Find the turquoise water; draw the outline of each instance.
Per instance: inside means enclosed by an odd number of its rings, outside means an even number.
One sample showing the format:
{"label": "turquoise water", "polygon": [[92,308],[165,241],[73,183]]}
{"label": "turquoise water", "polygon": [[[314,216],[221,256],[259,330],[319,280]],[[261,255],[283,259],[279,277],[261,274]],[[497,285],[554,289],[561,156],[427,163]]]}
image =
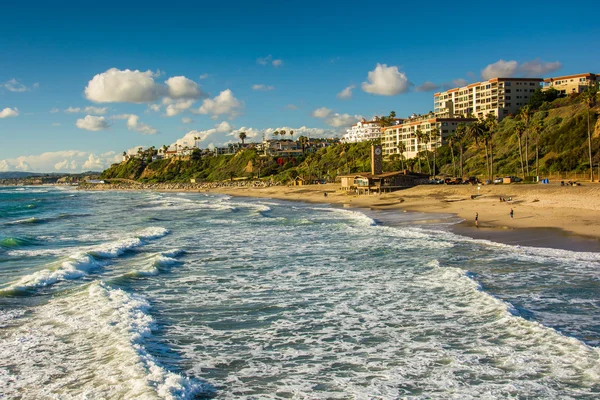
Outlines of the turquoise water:
{"label": "turquoise water", "polygon": [[506,245],[463,237],[449,232],[450,219],[424,223],[422,214],[387,213],[394,225],[379,222],[383,215],[326,206],[212,195],[140,192],[80,192],[65,188],[33,188],[0,188],[0,398],[40,399],[45,398],[198,398],[241,399],[286,398],[310,399],[481,398],[566,398],[591,399],[600,397],[599,254]]}

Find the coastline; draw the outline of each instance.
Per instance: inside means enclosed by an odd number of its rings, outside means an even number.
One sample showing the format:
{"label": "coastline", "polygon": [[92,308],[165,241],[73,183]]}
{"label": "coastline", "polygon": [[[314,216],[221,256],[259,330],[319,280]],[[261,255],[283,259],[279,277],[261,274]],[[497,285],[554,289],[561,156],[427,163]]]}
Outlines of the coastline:
{"label": "coastline", "polygon": [[[418,212],[422,213],[454,216],[462,221],[452,225],[452,232],[468,237],[515,245],[555,248],[578,251],[600,251],[600,185],[594,184],[573,187],[556,184],[544,185],[487,185],[483,186],[459,185],[423,185],[390,193],[356,196],[340,191],[338,184],[311,185],[290,187],[258,185],[245,181],[220,184],[198,184],[108,185],[80,188],[80,190],[150,190],[176,192],[203,192],[224,194],[234,196],[330,204],[345,207],[378,211]],[[479,227],[475,226],[475,213],[479,213]],[[499,197],[512,198],[512,201],[501,202]],[[514,219],[509,216],[511,207],[514,211]]]}

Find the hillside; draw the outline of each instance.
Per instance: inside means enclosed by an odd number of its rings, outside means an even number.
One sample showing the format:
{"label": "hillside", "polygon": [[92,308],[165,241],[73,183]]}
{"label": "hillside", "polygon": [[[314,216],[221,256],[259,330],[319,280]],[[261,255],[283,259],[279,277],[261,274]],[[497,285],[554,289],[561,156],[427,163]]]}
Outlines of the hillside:
{"label": "hillside", "polygon": [[[103,179],[120,178],[131,179],[152,183],[163,182],[216,181],[238,178],[268,178],[282,183],[298,176],[320,180],[333,181],[337,175],[370,171],[370,143],[363,142],[355,144],[340,144],[322,148],[313,153],[285,160],[261,157],[253,150],[243,150],[234,155],[223,155],[212,157],[195,156],[167,159],[149,162],[136,158],[112,166],[101,174]],[[539,175],[544,176],[562,173],[589,172],[587,129],[587,109],[577,94],[568,97],[542,103],[532,114],[528,127],[523,133],[521,139],[525,175],[534,175],[536,171],[536,141],[538,150]],[[492,165],[492,176],[522,175],[517,130],[522,118],[509,115],[493,129],[488,148]],[[467,136],[464,143],[464,176],[476,176],[487,180],[485,147],[481,139]],[[446,144],[437,150],[435,156],[437,174],[457,175],[460,170],[458,157],[459,151],[456,143],[452,148]],[[402,160],[398,157],[384,163],[384,170],[389,171],[406,168],[431,174],[434,155],[425,151],[418,159]],[[592,144],[594,164],[599,162],[600,123],[598,118],[599,106],[590,111],[590,123],[593,134]],[[452,163],[452,149],[455,157]]]}

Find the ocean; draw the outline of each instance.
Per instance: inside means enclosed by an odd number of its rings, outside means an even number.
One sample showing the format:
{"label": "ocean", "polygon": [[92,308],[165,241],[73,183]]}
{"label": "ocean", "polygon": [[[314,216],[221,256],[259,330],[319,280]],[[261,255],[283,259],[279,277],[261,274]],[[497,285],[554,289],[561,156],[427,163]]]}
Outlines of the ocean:
{"label": "ocean", "polygon": [[495,399],[517,398],[596,399],[600,397],[600,253],[516,246],[469,238],[452,232],[455,218],[414,213],[362,211],[331,206],[193,193],[121,192],[85,192],[59,187],[0,188],[0,398],[41,399]]}

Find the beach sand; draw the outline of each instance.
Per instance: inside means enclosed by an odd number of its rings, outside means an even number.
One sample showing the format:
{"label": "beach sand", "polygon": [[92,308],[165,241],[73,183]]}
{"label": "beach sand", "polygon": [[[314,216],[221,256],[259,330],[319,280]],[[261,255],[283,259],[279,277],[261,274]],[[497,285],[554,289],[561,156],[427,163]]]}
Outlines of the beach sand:
{"label": "beach sand", "polygon": [[[453,214],[465,220],[453,228],[457,233],[471,237],[513,244],[570,249],[578,251],[600,251],[600,185],[569,186],[533,184],[487,185],[424,185],[389,193],[357,196],[340,191],[339,184],[325,184],[294,187],[232,188],[218,188],[209,191],[236,196],[259,197],[295,201],[338,204],[348,207],[365,208],[373,210],[390,210]],[[479,227],[475,226],[475,213],[479,213]],[[512,201],[501,202],[499,197],[512,198]],[[511,207],[514,211],[514,218],[510,218]]]}

